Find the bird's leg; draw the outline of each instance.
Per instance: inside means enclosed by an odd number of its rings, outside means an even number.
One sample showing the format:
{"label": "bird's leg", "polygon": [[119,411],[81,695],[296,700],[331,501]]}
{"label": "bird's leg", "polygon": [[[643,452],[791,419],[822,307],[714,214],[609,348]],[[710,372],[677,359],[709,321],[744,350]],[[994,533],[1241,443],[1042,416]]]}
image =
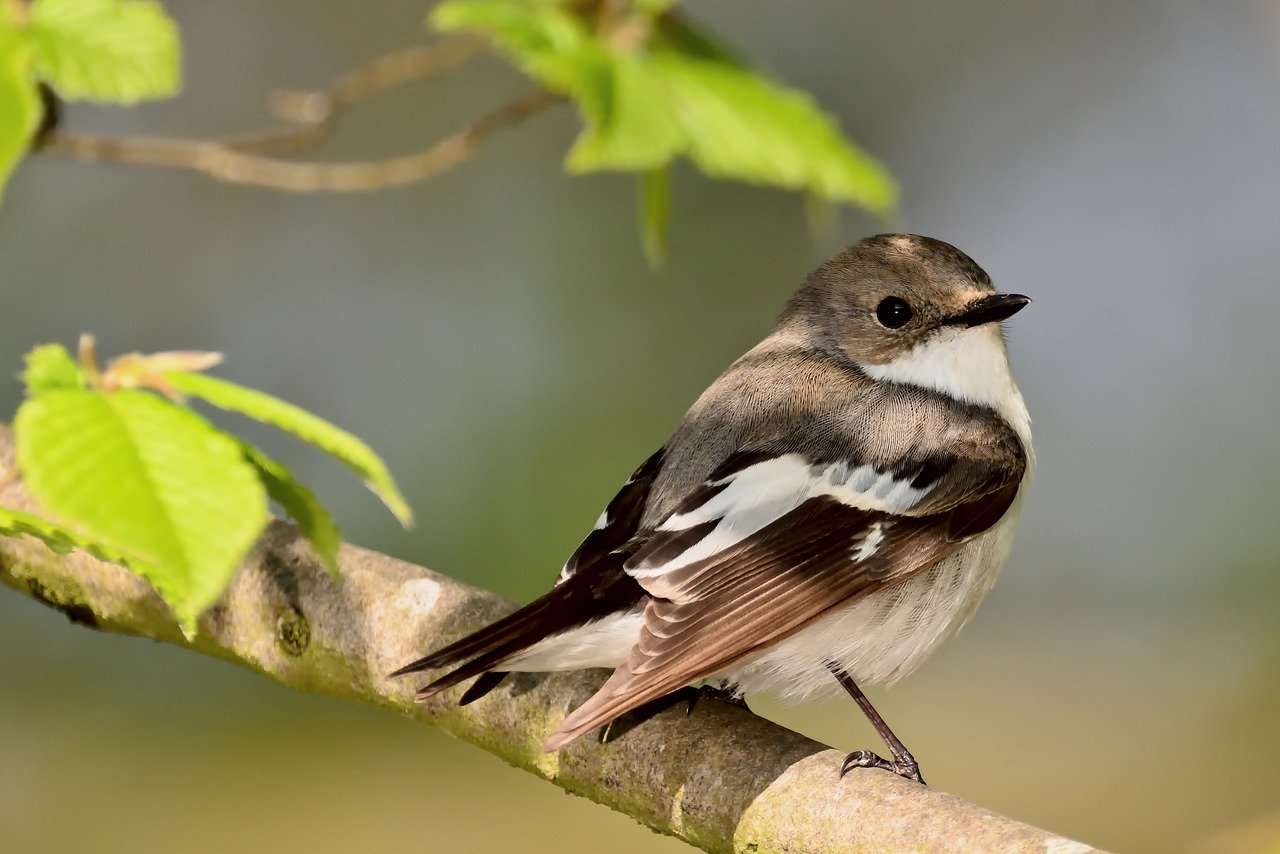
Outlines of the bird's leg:
{"label": "bird's leg", "polygon": [[696,692],[689,697],[686,713],[691,715],[697,703],[702,698],[711,698],[746,711],[751,711],[744,697],[735,691],[735,683],[728,680],[720,680],[719,685],[704,684],[698,688]]}
{"label": "bird's leg", "polygon": [[847,672],[833,663],[828,663],[828,667],[841,685],[859,706],[891,752],[894,761],[886,760],[872,751],[860,750],[850,753],[843,762],[840,773],[841,777],[853,767],[874,767],[887,770],[924,785],[917,761],[891,729]]}

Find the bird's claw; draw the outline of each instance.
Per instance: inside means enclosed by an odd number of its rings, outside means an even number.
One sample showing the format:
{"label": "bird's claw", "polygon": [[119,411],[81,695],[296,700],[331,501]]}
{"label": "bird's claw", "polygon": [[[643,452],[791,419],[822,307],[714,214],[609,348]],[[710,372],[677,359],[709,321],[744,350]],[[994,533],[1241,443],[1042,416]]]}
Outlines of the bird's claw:
{"label": "bird's claw", "polygon": [[854,768],[877,768],[891,772],[920,784],[926,785],[920,773],[918,763],[909,754],[894,761],[888,760],[869,750],[856,750],[846,756],[841,766],[840,773],[841,779],[850,770]]}
{"label": "bird's claw", "polygon": [[692,714],[697,702],[704,697],[711,698],[746,711],[751,711],[743,696],[725,685],[717,686],[705,684],[698,688],[690,690],[687,701],[686,715]]}

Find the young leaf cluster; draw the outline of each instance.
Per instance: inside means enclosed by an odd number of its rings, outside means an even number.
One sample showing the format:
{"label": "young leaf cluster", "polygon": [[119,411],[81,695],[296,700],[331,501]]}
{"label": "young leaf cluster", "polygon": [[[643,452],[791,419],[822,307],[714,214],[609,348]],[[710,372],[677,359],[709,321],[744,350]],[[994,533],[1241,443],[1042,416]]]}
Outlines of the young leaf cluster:
{"label": "young leaf cluster", "polygon": [[24,153],[40,120],[41,110],[37,84],[45,83],[64,98],[123,104],[173,95],[180,87],[179,57],[180,49],[177,27],[156,0],[0,0],[0,193],[10,172]]}
{"label": "young leaf cluster", "polygon": [[27,395],[14,420],[18,464],[26,485],[49,519],[0,508],[0,533],[33,535],[59,550],[75,546],[124,565],[148,579],[190,631],[198,614],[216,600],[268,521],[268,500],[274,500],[299,526],[331,571],[336,571],[339,532],[328,512],[288,468],[252,445],[217,428],[185,404],[185,395],[270,423],[331,454],[358,473],[405,525],[412,523],[409,508],[380,458],[359,439],[313,414],[264,393],[193,372],[217,362],[213,354],[189,353],[130,354],[99,370],[88,347],[82,346],[81,364],[61,345],[39,346],[28,355],[24,379]]}
{"label": "young leaf cluster", "polygon": [[665,172],[676,158],[686,158],[707,176],[801,191],[823,201],[856,204],[874,213],[887,216],[897,204],[894,180],[880,163],[844,136],[835,122],[804,93],[789,88],[748,67],[668,9],[672,3],[636,0],[611,18],[591,4],[537,0],[447,0],[434,10],[431,21],[438,30],[482,32],[525,72],[549,88],[568,95],[578,106],[586,126],[567,156],[566,167],[573,174],[606,170],[640,173],[644,237],[650,253],[659,251],[668,209]]}

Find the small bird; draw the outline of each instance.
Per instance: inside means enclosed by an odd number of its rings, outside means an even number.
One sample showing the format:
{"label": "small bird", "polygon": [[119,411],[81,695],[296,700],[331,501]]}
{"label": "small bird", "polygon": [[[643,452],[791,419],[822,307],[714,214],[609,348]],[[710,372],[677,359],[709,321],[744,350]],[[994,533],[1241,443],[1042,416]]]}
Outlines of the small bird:
{"label": "small bird", "polygon": [[508,672],[613,668],[612,676],[545,741],[552,752],[582,735],[694,684],[718,685],[733,697],[769,690],[795,701],[844,687],[888,745],[892,760],[863,749],[848,755],[840,771],[877,766],[923,784],[918,763],[865,697],[859,684],[891,682],[908,673],[967,621],[993,584],[1010,550],[1024,483],[1032,467],[1029,414],[1010,370],[1001,323],[1030,302],[1026,296],[996,292],[988,275],[967,255],[939,240],[906,233],[867,237],[816,269],[795,294],[766,338],[730,366],[693,404],[667,443],[640,466],[607,506],[548,594],[392,675],[453,667],[417,692],[420,700],[479,675],[460,701],[468,704],[496,687]]}

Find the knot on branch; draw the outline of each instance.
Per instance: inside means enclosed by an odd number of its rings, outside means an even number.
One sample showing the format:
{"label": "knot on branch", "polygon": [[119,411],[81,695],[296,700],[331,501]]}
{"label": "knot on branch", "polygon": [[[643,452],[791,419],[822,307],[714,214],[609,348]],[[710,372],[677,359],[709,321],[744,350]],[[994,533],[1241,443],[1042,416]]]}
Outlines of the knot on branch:
{"label": "knot on branch", "polygon": [[300,656],[305,652],[311,641],[311,635],[310,626],[304,615],[294,608],[289,607],[277,617],[276,630],[276,640],[283,651],[288,655],[295,658]]}

